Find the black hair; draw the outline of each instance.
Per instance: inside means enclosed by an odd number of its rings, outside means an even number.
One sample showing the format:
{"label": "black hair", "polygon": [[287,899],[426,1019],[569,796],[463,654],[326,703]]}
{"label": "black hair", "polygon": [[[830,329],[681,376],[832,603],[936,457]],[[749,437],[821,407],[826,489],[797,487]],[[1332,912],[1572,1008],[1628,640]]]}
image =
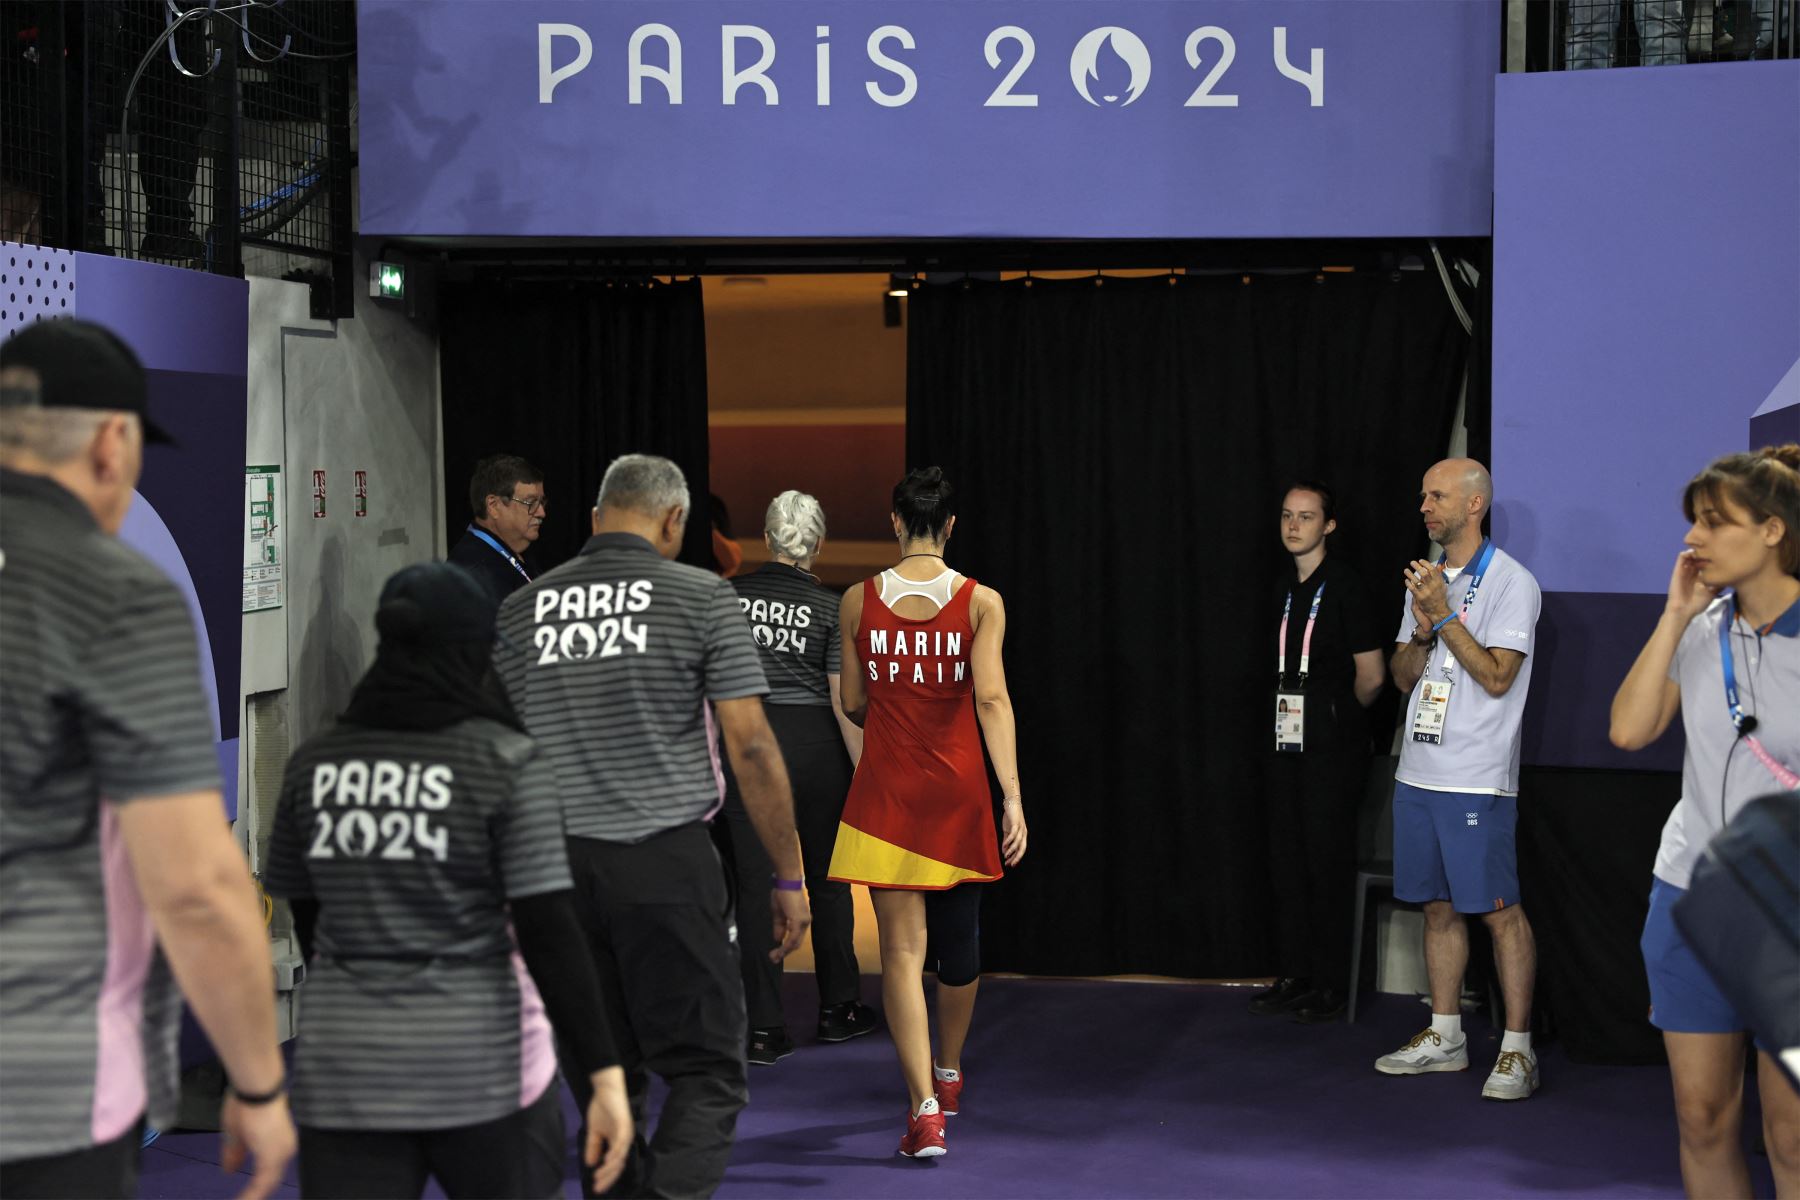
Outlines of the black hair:
{"label": "black hair", "polygon": [[476,463],[469,487],[469,500],[472,513],[478,519],[485,518],[487,511],[486,498],[491,495],[511,498],[519,484],[543,483],[544,476],[534,465],[519,456],[507,454],[494,454],[483,458]]}
{"label": "black hair", "polygon": [[731,525],[729,511],[724,501],[715,493],[709,493],[709,501],[712,523],[725,538],[729,539],[734,538]]}
{"label": "black hair", "polygon": [[916,539],[937,539],[955,514],[954,489],[939,467],[934,466],[912,470],[893,488],[892,511],[900,517],[908,537]]}
{"label": "black hair", "polygon": [[1331,521],[1335,519],[1335,497],[1329,486],[1319,481],[1302,479],[1289,484],[1282,494],[1283,498],[1289,493],[1296,490],[1309,492],[1319,495],[1321,502],[1321,513],[1322,521]]}

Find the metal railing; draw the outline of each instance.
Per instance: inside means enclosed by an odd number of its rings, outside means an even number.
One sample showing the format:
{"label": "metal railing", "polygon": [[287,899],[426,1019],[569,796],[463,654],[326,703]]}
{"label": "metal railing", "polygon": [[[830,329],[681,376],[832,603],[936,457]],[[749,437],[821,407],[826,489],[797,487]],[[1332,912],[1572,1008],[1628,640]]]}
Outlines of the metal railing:
{"label": "metal railing", "polygon": [[1800,57],[1800,0],[1555,0],[1544,8],[1537,32],[1544,40],[1530,56],[1530,69],[1585,69]]}

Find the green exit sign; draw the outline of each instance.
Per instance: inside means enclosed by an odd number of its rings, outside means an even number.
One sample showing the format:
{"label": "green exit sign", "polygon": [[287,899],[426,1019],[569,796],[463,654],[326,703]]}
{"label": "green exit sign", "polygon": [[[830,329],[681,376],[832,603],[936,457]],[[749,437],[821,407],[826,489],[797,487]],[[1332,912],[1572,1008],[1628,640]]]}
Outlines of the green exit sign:
{"label": "green exit sign", "polygon": [[396,299],[404,298],[405,289],[404,268],[402,264],[386,262],[371,263],[370,288],[370,295],[377,298]]}

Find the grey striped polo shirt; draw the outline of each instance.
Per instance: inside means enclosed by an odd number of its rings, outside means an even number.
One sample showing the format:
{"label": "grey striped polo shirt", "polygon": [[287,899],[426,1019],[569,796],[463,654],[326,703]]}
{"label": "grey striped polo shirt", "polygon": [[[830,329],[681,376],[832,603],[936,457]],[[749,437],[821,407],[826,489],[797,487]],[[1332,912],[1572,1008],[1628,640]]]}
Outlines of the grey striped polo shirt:
{"label": "grey striped polo shirt", "polygon": [[705,817],[719,805],[721,794],[717,737],[706,702],[765,695],[769,689],[736,594],[728,582],[700,569],[662,559],[646,539],[614,532],[593,537],[578,556],[513,593],[501,606],[496,663],[512,700],[554,765],[566,830],[572,836],[629,844]]}
{"label": "grey striped polo shirt", "polygon": [[270,893],[286,898],[313,897],[320,905],[316,955],[302,989],[292,1094],[297,1120],[318,1128],[400,1130],[449,1128],[495,1120],[535,1101],[556,1075],[551,1033],[538,993],[517,957],[506,906],[507,900],[570,888],[571,884],[552,772],[529,738],[497,722],[472,718],[436,731],[391,731],[339,723],[301,746],[289,759],[264,879]]}
{"label": "grey striped polo shirt", "polygon": [[0,1162],[62,1153],[117,1139],[145,1113],[156,1126],[174,1119],[179,1002],[130,872],[113,807],[222,786],[192,619],[178,588],[147,559],[100,529],[87,507],[49,479],[0,470]]}
{"label": "grey striped polo shirt", "polygon": [[829,677],[841,672],[841,643],[838,632],[839,596],[820,585],[815,577],[793,566],[770,561],[755,571],[732,579],[770,686],[768,704],[792,706],[830,706]]}

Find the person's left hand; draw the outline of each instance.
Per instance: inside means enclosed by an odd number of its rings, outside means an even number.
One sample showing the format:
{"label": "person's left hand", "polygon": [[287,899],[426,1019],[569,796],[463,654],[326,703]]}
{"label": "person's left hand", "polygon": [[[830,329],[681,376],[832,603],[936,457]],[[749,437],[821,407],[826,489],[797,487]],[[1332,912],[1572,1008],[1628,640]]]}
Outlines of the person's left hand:
{"label": "person's left hand", "polygon": [[1002,842],[1003,860],[1006,866],[1014,867],[1021,861],[1027,848],[1028,832],[1021,801],[1011,800],[1003,802],[1002,827]]}
{"label": "person's left hand", "polygon": [[595,1195],[603,1195],[617,1182],[625,1167],[634,1140],[634,1125],[622,1067],[614,1066],[594,1073],[591,1077],[593,1092],[587,1112],[587,1135],[583,1156],[583,1163],[594,1171],[593,1190]]}
{"label": "person's left hand", "polygon": [[812,922],[807,894],[800,890],[772,889],[773,935],[776,945],[769,953],[770,961],[779,963],[798,948]]}
{"label": "person's left hand", "polygon": [[296,1152],[297,1138],[285,1094],[264,1104],[246,1105],[228,1092],[221,1107],[221,1170],[228,1174],[237,1174],[250,1162],[254,1174],[239,1195],[239,1200],[267,1200],[281,1187],[285,1170]]}
{"label": "person's left hand", "polygon": [[1414,560],[1409,566],[1406,573],[1406,585],[1420,611],[1434,624],[1450,614],[1447,598],[1447,587],[1441,564],[1433,564],[1423,560]]}

